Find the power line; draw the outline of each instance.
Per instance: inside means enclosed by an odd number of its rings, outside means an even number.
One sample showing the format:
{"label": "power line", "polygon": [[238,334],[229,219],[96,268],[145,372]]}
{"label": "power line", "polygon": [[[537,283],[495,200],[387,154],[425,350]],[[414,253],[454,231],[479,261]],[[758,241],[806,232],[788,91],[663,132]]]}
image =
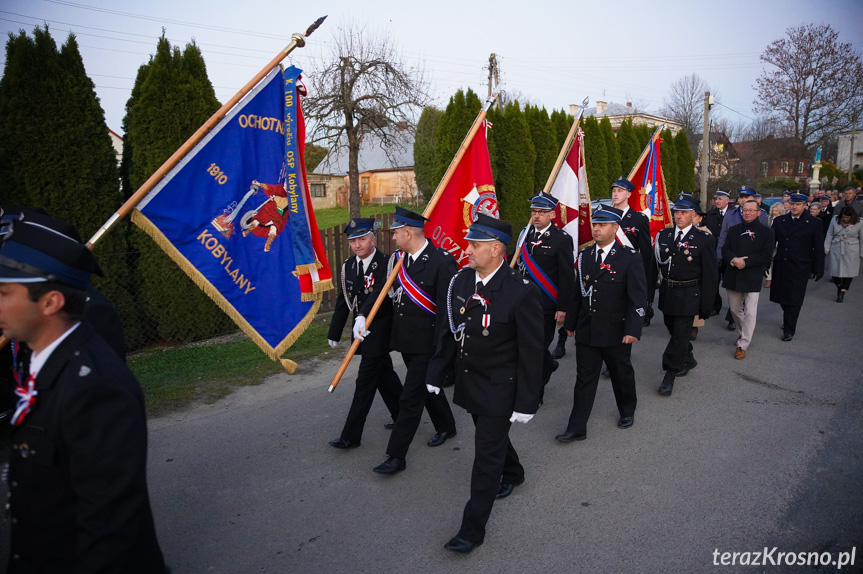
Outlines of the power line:
{"label": "power line", "polygon": [[752,121],[757,121],[756,119],[746,115],[723,104],[717,101],[716,100],[715,104],[724,108],[728,109],[728,110],[748,119]]}

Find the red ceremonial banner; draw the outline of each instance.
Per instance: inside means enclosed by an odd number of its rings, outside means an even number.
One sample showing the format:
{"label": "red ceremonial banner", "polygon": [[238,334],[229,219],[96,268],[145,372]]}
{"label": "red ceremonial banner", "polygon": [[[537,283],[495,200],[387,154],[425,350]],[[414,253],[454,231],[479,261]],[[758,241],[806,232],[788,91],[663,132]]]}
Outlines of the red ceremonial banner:
{"label": "red ceremonial banner", "polygon": [[499,219],[499,211],[495,191],[485,130],[491,125],[483,119],[483,124],[470,143],[429,218],[426,228],[427,235],[434,245],[450,252],[457,260],[459,267],[468,265],[468,258],[465,252],[467,242],[464,237],[476,214],[483,213]]}
{"label": "red ceremonial banner", "polygon": [[661,167],[660,152],[660,137],[650,139],[647,148],[647,153],[644,159],[631,175],[629,179],[634,184],[635,188],[629,199],[629,204],[632,209],[644,213],[650,221],[650,230],[652,241],[661,229],[670,226],[673,222]]}

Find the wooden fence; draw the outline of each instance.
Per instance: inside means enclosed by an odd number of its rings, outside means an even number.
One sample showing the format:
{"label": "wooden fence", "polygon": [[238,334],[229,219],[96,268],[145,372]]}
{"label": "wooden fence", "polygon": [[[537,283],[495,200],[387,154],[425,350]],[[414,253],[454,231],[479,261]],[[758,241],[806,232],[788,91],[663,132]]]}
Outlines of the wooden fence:
{"label": "wooden fence", "polygon": [[[319,312],[329,312],[334,310],[341,283],[342,263],[349,257],[353,255],[350,249],[346,234],[344,233],[347,223],[320,230],[320,232],[326,255],[332,271],[335,289],[324,293],[321,306]],[[395,248],[389,229],[393,220],[393,213],[384,213],[370,216],[381,222],[381,228],[376,230],[377,248],[387,254],[392,254]]]}

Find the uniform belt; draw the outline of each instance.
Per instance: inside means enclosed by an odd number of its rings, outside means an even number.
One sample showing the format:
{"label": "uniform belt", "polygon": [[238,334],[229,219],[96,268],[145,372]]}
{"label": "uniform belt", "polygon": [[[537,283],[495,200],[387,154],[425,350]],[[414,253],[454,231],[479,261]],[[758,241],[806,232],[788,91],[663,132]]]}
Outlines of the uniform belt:
{"label": "uniform belt", "polygon": [[685,281],[677,281],[669,279],[662,280],[667,284],[669,288],[679,288],[695,286],[699,285],[701,281],[700,279],[697,279]]}

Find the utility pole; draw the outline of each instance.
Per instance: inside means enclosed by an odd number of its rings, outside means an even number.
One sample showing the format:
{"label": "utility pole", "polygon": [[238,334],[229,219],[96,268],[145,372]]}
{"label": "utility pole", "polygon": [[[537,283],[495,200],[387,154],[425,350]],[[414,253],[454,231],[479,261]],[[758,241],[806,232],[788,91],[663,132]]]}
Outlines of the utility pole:
{"label": "utility pole", "polygon": [[[488,96],[491,97],[493,91],[497,92],[497,89],[499,85],[499,68],[496,54],[491,52],[489,59],[489,64],[488,71],[489,69],[488,84]],[[497,98],[496,104],[498,109],[500,109],[500,98]],[[492,83],[494,80],[494,90]]]}
{"label": "utility pole", "polygon": [[714,101],[709,91],[706,91],[704,99],[704,116],[702,141],[701,160],[701,179],[700,183],[701,199],[706,202],[708,194],[709,157],[710,138],[709,127],[709,115],[710,107]]}

